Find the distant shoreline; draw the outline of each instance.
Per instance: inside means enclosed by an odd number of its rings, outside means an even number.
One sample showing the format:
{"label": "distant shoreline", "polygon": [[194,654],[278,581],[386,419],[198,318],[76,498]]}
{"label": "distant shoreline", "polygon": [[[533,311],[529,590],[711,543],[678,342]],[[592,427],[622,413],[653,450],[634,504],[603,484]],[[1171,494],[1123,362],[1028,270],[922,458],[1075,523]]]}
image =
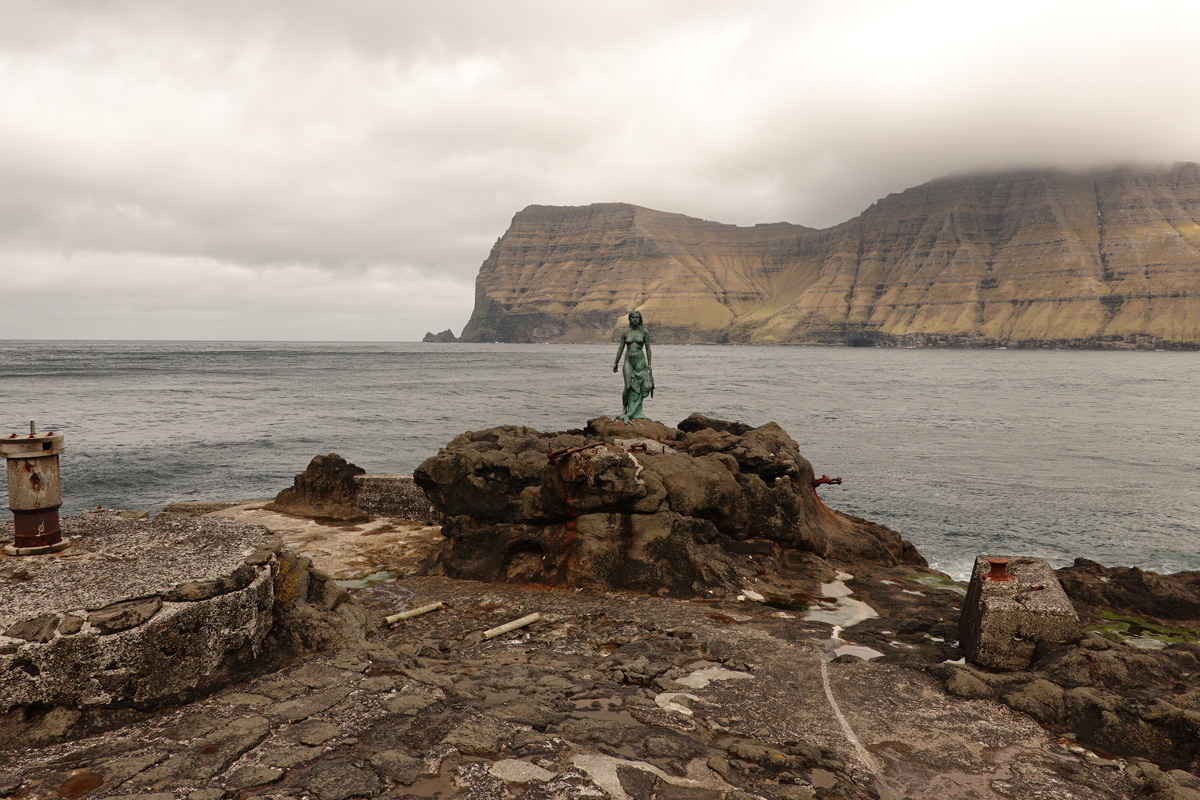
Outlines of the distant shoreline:
{"label": "distant shoreline", "polygon": [[[734,341],[683,341],[673,338],[665,339],[655,336],[653,342],[659,345],[789,347],[868,349],[873,348],[900,349],[972,350],[1079,351],[1200,352],[1200,343],[1159,342],[1148,344],[1118,342],[1098,344],[1083,344],[1072,341],[1038,343],[1025,341],[1002,344],[964,343],[941,343],[905,344],[874,342],[860,344],[841,342],[800,341],[792,342]],[[420,340],[300,340],[132,339],[64,339],[44,338],[38,339],[0,338],[0,344],[9,345],[32,344],[83,344],[88,345],[121,344],[198,345],[207,344],[230,345],[267,345],[290,346],[336,345],[494,344],[575,346],[616,345],[616,340],[552,341],[424,342]]]}
{"label": "distant shoreline", "polygon": [[[1162,342],[1093,342],[1070,340],[1047,342],[1022,341],[1003,343],[944,341],[928,341],[920,343],[880,341],[842,342],[812,341],[780,342],[748,341],[683,341],[676,338],[653,337],[653,343],[660,345],[785,347],[810,347],[864,349],[875,348],[900,349],[987,350],[1060,351],[1064,350],[1081,351],[1193,352],[1200,351],[1200,343]],[[615,340],[563,341],[548,340],[540,341],[488,341],[484,342],[444,341],[425,341],[416,343],[431,344],[514,344],[569,346],[574,345],[616,345]]]}

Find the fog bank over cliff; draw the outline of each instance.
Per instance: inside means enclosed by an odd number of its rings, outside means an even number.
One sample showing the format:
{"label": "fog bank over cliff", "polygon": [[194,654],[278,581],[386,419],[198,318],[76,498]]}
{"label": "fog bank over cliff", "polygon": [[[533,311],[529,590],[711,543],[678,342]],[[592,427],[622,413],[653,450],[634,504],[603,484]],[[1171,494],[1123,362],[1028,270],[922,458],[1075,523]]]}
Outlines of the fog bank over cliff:
{"label": "fog bank over cliff", "polygon": [[462,335],[464,341],[573,342],[609,340],[629,309],[640,308],[657,341],[991,346],[1200,347],[1200,164],[1182,163],[1166,169],[1115,168],[1085,173],[1038,170],[939,179],[886,197],[845,223],[821,230],[785,223],[739,227],[615,202],[575,207],[530,206],[518,212],[479,270],[474,311]]}

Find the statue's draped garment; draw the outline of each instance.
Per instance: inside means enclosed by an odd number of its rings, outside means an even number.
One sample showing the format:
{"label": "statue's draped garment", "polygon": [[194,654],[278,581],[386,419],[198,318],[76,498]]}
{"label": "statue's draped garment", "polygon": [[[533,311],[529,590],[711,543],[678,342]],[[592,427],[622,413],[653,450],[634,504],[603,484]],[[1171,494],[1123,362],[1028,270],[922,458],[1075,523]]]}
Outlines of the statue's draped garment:
{"label": "statue's draped garment", "polygon": [[645,346],[648,340],[648,335],[642,326],[632,327],[623,334],[623,345],[626,349],[623,367],[624,388],[622,397],[623,411],[619,418],[627,420],[644,418],[642,406],[645,398],[653,395],[654,385],[653,375],[645,355]]}

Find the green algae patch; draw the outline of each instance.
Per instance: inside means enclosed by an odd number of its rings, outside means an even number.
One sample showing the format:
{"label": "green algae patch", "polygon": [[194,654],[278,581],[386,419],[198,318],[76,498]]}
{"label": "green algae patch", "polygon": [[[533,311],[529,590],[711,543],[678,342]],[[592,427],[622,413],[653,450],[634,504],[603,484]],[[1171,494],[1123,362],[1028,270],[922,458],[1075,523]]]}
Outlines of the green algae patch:
{"label": "green algae patch", "polygon": [[1200,629],[1173,628],[1157,624],[1141,618],[1121,615],[1111,612],[1103,611],[1098,613],[1099,621],[1087,627],[1087,630],[1099,633],[1111,639],[1144,647],[1148,640],[1162,642],[1166,645],[1200,641]]}
{"label": "green algae patch", "polygon": [[779,595],[769,595],[762,601],[762,605],[785,611],[801,613],[806,612],[811,604],[808,597],[795,592],[790,598]]}

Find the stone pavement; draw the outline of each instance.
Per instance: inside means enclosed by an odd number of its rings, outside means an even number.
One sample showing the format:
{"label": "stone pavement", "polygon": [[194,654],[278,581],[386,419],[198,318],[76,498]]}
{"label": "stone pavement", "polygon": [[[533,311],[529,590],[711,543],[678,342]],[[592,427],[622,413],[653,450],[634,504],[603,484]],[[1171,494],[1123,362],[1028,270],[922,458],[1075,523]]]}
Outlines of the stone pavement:
{"label": "stone pavement", "polygon": [[[129,724],[104,734],[47,747],[0,752],[0,798],[148,797],[211,800],[257,796],[343,800],[354,797],[703,798],[1056,798],[1186,797],[1149,791],[1169,784],[1144,768],[1098,757],[1052,737],[1028,718],[994,702],[950,697],[923,671],[844,656],[830,660],[829,628],[764,606],[675,601],[637,595],[597,594],[426,578],[408,578],[376,584],[356,593],[373,617],[440,600],[449,607],[399,624],[382,633],[395,658],[346,650],[316,655],[246,679],[204,699],[167,711],[131,717]],[[478,632],[535,611],[543,618],[533,626],[484,642]]]}

